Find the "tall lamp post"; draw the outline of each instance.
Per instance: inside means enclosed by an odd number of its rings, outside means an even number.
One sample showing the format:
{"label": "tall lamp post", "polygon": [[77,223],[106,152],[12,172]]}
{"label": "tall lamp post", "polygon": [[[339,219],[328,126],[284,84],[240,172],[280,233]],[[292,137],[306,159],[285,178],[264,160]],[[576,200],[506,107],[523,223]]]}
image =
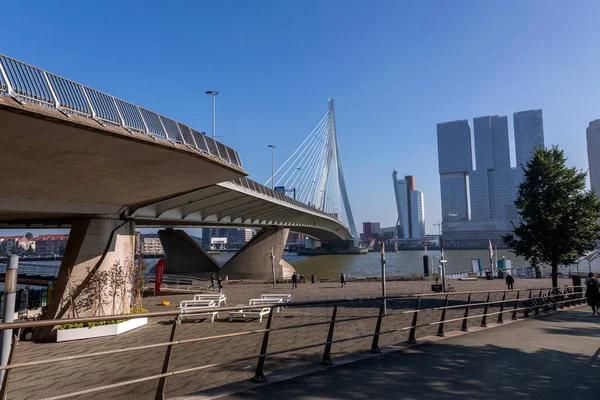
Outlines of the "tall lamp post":
{"label": "tall lamp post", "polygon": [[213,110],[212,123],[212,136],[213,140],[216,140],[216,120],[215,122],[216,114],[216,96],[220,93],[216,91],[206,91],[205,94],[210,95],[212,95],[213,101],[213,105],[212,112]]}
{"label": "tall lamp post", "polygon": [[267,146],[272,149],[272,169],[271,184],[273,190],[274,188],[274,153],[276,146],[271,144]]}

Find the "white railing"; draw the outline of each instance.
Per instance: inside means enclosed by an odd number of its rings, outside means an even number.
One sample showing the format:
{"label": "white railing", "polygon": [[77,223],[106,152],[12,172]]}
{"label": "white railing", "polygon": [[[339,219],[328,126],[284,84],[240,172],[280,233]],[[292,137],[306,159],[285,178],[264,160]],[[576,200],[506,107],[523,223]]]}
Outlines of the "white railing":
{"label": "white railing", "polygon": [[23,105],[27,101],[59,110],[68,117],[72,114],[93,119],[103,125],[120,126],[130,132],[140,132],[157,139],[167,140],[172,143],[180,143],[241,169],[242,165],[238,152],[183,124],[151,111],[115,97],[51,73],[4,55],[0,54],[0,94],[8,95]]}

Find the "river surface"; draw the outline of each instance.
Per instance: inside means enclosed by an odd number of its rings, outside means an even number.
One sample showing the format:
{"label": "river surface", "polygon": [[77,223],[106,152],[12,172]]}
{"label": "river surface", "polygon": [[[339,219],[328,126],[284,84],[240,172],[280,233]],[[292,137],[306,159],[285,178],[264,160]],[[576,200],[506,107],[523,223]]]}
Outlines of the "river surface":
{"label": "river surface", "polygon": [[[292,265],[298,273],[306,275],[316,275],[320,277],[337,277],[341,271],[349,277],[357,277],[380,276],[381,272],[380,253],[372,252],[365,255],[334,255],[312,256],[299,256],[294,253],[284,253],[284,259]],[[407,275],[423,273],[423,251],[401,251],[397,253],[391,252],[386,253],[386,275]],[[483,270],[489,269],[489,255],[487,250],[445,250],[444,254],[447,261],[446,266],[446,273],[450,274],[468,272],[472,271],[471,266],[471,259],[479,259]],[[507,250],[498,250],[498,260],[504,256],[511,260],[513,269],[524,268],[528,266],[524,259],[516,257]],[[430,263],[430,271],[432,266],[436,268],[439,264],[440,251],[429,251]],[[220,263],[225,263],[235,253],[220,253],[212,256]],[[27,261],[26,264],[54,265],[59,267],[61,260],[54,260],[50,261]],[[593,261],[591,267],[593,272],[600,273],[600,259]],[[569,270],[573,272],[577,272],[577,265],[561,268],[560,272],[567,274]],[[579,271],[584,272],[589,271],[588,263],[584,261],[579,266]],[[146,259],[149,270],[155,265],[158,259]]]}

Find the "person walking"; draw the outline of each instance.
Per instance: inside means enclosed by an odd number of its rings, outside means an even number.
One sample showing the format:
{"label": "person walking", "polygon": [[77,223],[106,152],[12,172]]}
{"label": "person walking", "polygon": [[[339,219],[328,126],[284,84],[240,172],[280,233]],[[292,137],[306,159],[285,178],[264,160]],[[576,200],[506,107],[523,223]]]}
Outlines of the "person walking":
{"label": "person walking", "polygon": [[294,272],[291,278],[292,280],[292,288],[296,288],[298,287],[297,284],[297,280],[298,278],[296,272]]}
{"label": "person walking", "polygon": [[214,272],[211,277],[211,284],[208,289],[217,289],[217,282],[216,275]]}
{"label": "person walking", "polygon": [[219,294],[222,294],[223,292],[223,281],[221,277],[218,277],[218,288]]}
{"label": "person walking", "polygon": [[508,290],[513,290],[514,280],[514,278],[509,274],[511,273],[507,273],[506,278],[505,278]]}
{"label": "person walking", "polygon": [[598,310],[598,303],[600,303],[600,281],[596,278],[592,272],[590,272],[587,279],[585,280],[586,290],[586,294],[585,294],[588,304],[592,309],[594,316],[597,312],[600,316],[600,310]]}
{"label": "person walking", "polygon": [[341,288],[344,288],[346,284],[346,282],[345,275],[342,273],[340,273]]}

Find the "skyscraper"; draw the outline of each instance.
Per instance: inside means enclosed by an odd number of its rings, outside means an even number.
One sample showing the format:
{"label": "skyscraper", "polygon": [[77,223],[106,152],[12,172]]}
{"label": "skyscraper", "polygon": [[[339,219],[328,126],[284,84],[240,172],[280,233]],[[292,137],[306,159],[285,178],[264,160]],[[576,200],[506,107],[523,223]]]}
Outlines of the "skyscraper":
{"label": "skyscraper", "polygon": [[423,193],[416,190],[416,181],[414,177],[409,175],[402,179],[397,179],[397,171],[393,170],[393,177],[394,189],[398,215],[395,236],[400,239],[417,238],[423,237],[425,233],[424,208]]}
{"label": "skyscraper", "polygon": [[[490,240],[499,246],[503,245],[501,236],[511,230],[511,222],[518,218],[514,203],[518,184],[522,179],[523,174],[520,165],[525,165],[536,147],[544,145],[542,111],[537,110],[514,112],[515,141],[517,168],[511,167],[507,117],[498,115],[473,118],[474,135],[475,165],[471,162],[470,126],[466,120],[441,123],[437,125],[439,171],[440,175],[444,244],[448,247],[472,247],[488,245]],[[598,183],[600,187],[600,138],[598,138]],[[467,179],[469,187],[467,191],[466,186]],[[590,170],[592,162],[590,157]]]}
{"label": "skyscraper", "polygon": [[491,220],[504,221],[512,220],[514,213],[514,205],[513,173],[510,164],[510,155],[507,116],[497,116],[474,117],[474,130],[476,169],[469,174],[471,205],[471,221],[487,221]]}
{"label": "skyscraper", "polygon": [[411,238],[421,238],[425,236],[425,218],[424,201],[424,197],[423,193],[417,190],[410,191],[411,199],[410,203],[411,211]]}
{"label": "skyscraper", "polygon": [[590,122],[586,131],[587,147],[588,157],[589,173],[591,188],[596,192],[596,196],[600,198],[600,119]]}
{"label": "skyscraper", "polygon": [[515,141],[516,159],[516,184],[520,183],[523,177],[522,166],[526,166],[527,162],[533,153],[535,147],[544,147],[544,134],[542,109],[532,110],[516,112],[513,115]]}
{"label": "skyscraper", "polygon": [[467,177],[472,168],[471,135],[471,131],[468,119],[437,124],[437,133],[438,155],[443,222],[469,220],[469,209],[467,183]]}

